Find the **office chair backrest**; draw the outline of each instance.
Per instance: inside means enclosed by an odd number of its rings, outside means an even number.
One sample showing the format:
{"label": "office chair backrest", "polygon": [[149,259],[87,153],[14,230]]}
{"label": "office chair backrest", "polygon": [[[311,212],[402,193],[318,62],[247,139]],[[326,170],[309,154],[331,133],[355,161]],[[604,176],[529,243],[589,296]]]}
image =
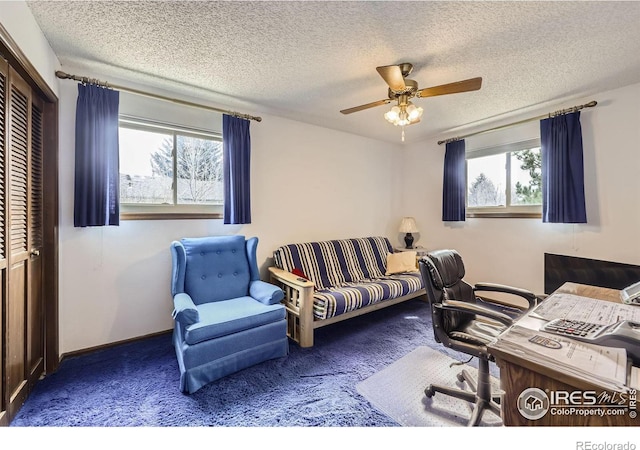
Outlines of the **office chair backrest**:
{"label": "office chair backrest", "polygon": [[465,268],[461,257],[456,250],[439,250],[428,253],[427,257],[430,264],[429,272],[432,286],[437,294],[436,298],[437,302],[441,302],[443,296],[447,299],[466,301],[475,301],[473,289],[470,285],[463,280],[465,273]]}
{"label": "office chair backrest", "polygon": [[460,329],[464,324],[473,318],[471,315],[456,311],[444,311],[433,306],[440,303],[444,300],[455,300],[475,303],[475,298],[472,286],[464,281],[465,269],[461,256],[454,250],[437,250],[429,253],[421,259],[419,264],[428,299],[431,306],[435,337],[438,342],[448,341],[448,332]]}

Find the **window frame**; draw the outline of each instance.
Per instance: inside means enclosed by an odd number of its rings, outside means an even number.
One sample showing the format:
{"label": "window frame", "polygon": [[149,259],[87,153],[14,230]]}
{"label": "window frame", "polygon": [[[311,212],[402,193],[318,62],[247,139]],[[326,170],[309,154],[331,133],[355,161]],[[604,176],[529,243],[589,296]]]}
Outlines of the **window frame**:
{"label": "window frame", "polygon": [[136,130],[171,134],[173,138],[173,148],[172,152],[173,164],[173,198],[174,204],[170,205],[158,204],[148,204],[126,203],[120,201],[120,220],[170,220],[193,219],[219,219],[223,218],[224,203],[213,205],[181,205],[176,203],[177,189],[177,135],[215,140],[222,142],[222,133],[213,131],[143,118],[121,114],[119,118],[118,127]]}
{"label": "window frame", "polygon": [[505,186],[505,206],[468,207],[469,184],[468,175],[468,160],[487,156],[511,153],[541,146],[541,142],[539,137],[521,141],[469,150],[465,151],[465,209],[467,218],[542,218],[542,205],[511,205],[511,155],[506,159],[505,166],[506,177]]}

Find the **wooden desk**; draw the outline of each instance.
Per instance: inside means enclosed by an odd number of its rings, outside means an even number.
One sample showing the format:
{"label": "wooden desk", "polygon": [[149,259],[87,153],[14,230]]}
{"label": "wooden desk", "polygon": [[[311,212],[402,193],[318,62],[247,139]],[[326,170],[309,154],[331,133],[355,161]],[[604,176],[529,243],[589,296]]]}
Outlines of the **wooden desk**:
{"label": "wooden desk", "polygon": [[[488,346],[500,369],[501,388],[506,392],[501,403],[503,421],[506,426],[640,426],[640,417],[631,417],[628,410],[624,415],[584,415],[572,414],[562,415],[546,413],[543,417],[536,420],[526,419],[519,411],[517,405],[518,398],[523,391],[529,388],[538,388],[547,393],[561,391],[571,392],[578,391],[594,391],[598,394],[604,391],[611,392],[594,383],[582,379],[575,375],[533,362],[523,355],[505,351],[497,348],[493,344]],[[572,283],[566,283],[555,292],[572,294],[612,302],[620,303],[619,291],[615,290]]]}

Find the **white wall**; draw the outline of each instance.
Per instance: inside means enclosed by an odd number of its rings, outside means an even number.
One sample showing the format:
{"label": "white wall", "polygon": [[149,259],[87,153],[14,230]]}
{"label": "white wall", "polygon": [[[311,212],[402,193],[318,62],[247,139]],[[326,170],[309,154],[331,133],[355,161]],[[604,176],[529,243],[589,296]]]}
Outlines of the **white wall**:
{"label": "white wall", "polygon": [[[584,154],[585,188],[588,224],[545,224],[539,219],[503,219],[472,218],[463,223],[442,223],[442,189],[444,145],[437,145],[437,141],[449,136],[444,136],[410,146],[404,150],[403,178],[404,182],[403,206],[415,216],[422,233],[420,244],[430,249],[453,248],[460,252],[465,262],[468,280],[472,282],[489,281],[516,285],[542,293],[544,288],[544,252],[634,264],[640,264],[640,185],[637,180],[640,167],[640,84],[627,87],[558,105],[558,109],[597,100],[599,105],[581,112]],[[492,142],[501,143],[515,142],[539,135],[539,122],[533,123],[468,138],[466,147],[482,148]],[[489,124],[476,129],[470,129],[460,135],[491,128],[502,123]],[[530,111],[530,118],[550,111]],[[511,118],[503,123],[515,122],[521,118]]]}
{"label": "white wall", "polygon": [[[180,238],[223,234],[240,234],[259,237],[258,258],[264,280],[273,250],[283,244],[313,240],[381,235],[398,238],[396,228],[400,219],[396,200],[400,194],[401,153],[398,146],[272,116],[263,116],[263,122],[251,122],[252,154],[252,224],[243,226],[222,225],[222,220],[179,220],[121,221],[120,227],[73,228],[74,125],[77,90],[75,82],[62,82],[60,89],[60,350],[64,353],[161,331],[172,328],[170,285],[170,241]],[[121,92],[121,112],[135,115],[152,114],[155,118],[202,127],[219,127],[220,115]],[[108,80],[123,85],[139,87],[119,80]],[[92,72],[90,77],[105,78]]]}
{"label": "white wall", "polygon": [[55,75],[55,71],[59,69],[60,64],[25,2],[21,1],[0,1],[0,23],[4,27],[23,53],[53,91],[56,95],[58,92],[58,80]]}

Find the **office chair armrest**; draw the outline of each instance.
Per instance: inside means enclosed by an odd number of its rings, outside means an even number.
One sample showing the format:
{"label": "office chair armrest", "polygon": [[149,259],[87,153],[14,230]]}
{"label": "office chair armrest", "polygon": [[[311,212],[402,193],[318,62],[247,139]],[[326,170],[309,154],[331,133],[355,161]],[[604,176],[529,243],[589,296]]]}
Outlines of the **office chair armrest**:
{"label": "office chair armrest", "polygon": [[518,296],[526,300],[529,305],[529,309],[536,306],[538,298],[534,293],[528,290],[500,284],[490,283],[477,283],[474,287],[474,292],[482,291],[487,292],[497,292],[509,294]]}
{"label": "office chair armrest", "polygon": [[507,315],[475,304],[462,301],[452,300],[446,300],[439,304],[434,304],[434,306],[446,310],[458,311],[483,316],[495,320],[507,326],[513,325],[513,319]]}

